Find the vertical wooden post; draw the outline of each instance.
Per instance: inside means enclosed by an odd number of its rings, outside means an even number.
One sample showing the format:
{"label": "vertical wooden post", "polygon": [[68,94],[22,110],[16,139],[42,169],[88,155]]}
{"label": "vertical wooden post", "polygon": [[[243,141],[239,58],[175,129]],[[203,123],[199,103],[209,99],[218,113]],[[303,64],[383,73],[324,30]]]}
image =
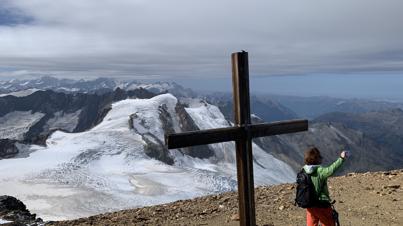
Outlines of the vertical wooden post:
{"label": "vertical wooden post", "polygon": [[233,82],[234,104],[234,117],[236,125],[237,126],[244,128],[242,139],[236,139],[236,157],[237,167],[238,189],[239,209],[240,225],[245,226],[256,226],[255,213],[254,186],[253,171],[252,141],[248,129],[251,122],[250,111],[249,77],[248,60],[248,53],[243,51],[244,52],[232,53],[232,74]]}
{"label": "vertical wooden post", "polygon": [[304,131],[308,129],[308,120],[299,120],[251,125],[250,108],[249,78],[248,59],[248,54],[246,51],[231,54],[232,64],[232,73],[234,101],[235,127],[222,128],[166,135],[165,139],[167,144],[168,148],[180,148],[189,146],[231,141],[236,141],[236,155],[239,205],[240,225],[245,226],[256,226],[255,208],[253,170],[252,137],[270,136],[280,134]]}

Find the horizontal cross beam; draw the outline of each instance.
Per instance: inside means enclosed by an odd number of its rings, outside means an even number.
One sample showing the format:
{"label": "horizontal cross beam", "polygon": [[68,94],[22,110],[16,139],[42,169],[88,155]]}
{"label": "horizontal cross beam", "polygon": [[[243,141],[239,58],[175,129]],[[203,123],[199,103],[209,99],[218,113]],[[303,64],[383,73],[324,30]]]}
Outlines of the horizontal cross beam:
{"label": "horizontal cross beam", "polygon": [[188,132],[174,134],[170,134],[165,136],[165,142],[169,149],[181,148],[190,146],[201,145],[224,142],[234,141],[246,136],[253,138],[297,132],[306,131],[308,128],[308,120],[291,120],[289,121],[285,121],[269,123],[254,124],[246,126],[222,128]]}

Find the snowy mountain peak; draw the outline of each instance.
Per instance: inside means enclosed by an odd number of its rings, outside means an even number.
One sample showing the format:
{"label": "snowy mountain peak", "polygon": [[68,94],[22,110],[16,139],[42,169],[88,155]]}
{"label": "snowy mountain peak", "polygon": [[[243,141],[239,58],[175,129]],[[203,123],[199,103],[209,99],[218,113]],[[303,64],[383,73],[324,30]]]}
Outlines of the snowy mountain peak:
{"label": "snowy mountain peak", "polygon": [[[0,193],[12,195],[24,201],[31,210],[45,219],[65,219],[81,217],[114,210],[168,202],[212,193],[236,190],[235,145],[231,142],[209,145],[203,149],[186,149],[166,150],[163,141],[164,134],[168,132],[183,132],[190,128],[207,129],[230,126],[217,107],[206,103],[184,106],[171,94],[162,94],[149,99],[127,99],[114,103],[102,122],[88,131],[77,133],[55,132],[46,141],[47,147],[33,145],[25,147],[30,156],[23,158],[1,160]],[[278,160],[254,144],[255,178],[256,184],[269,184],[293,181],[295,172],[286,164]],[[205,151],[211,151],[210,155],[195,156]]]}

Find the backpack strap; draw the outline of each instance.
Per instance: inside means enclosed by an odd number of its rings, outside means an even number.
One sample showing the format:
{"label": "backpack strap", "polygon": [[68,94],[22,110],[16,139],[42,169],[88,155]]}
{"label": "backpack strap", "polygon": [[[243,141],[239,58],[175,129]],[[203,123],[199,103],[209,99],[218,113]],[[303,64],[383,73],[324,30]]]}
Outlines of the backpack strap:
{"label": "backpack strap", "polygon": [[[297,174],[297,175],[304,172],[304,170],[302,167],[301,169]],[[298,206],[297,201],[297,199],[294,199],[294,206]]]}

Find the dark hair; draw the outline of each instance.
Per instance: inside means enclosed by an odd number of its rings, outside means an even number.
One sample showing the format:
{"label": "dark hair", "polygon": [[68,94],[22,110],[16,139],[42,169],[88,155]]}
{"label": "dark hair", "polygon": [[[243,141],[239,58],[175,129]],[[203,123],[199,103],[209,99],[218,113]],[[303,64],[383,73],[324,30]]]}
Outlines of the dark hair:
{"label": "dark hair", "polygon": [[322,160],[322,157],[319,150],[315,147],[311,147],[307,149],[304,154],[304,160],[305,164],[310,165],[316,165],[321,164]]}

